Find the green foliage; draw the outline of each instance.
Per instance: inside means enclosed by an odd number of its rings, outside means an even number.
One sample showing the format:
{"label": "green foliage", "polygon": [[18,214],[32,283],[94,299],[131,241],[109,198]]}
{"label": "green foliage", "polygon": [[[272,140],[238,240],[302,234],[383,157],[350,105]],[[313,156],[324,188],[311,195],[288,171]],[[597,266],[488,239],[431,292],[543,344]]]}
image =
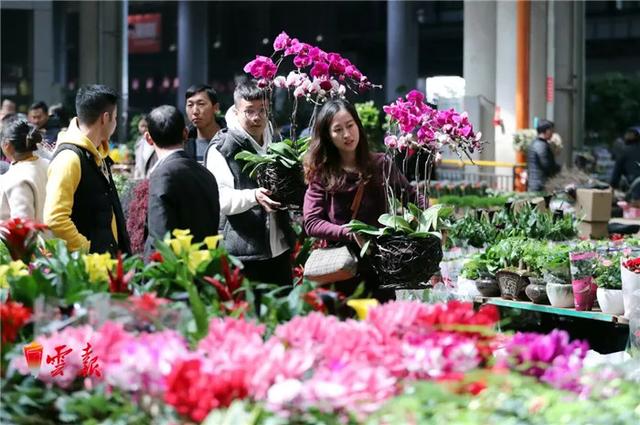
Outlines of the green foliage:
{"label": "green foliage", "polygon": [[130,118],[127,144],[130,149],[133,149],[137,140],[142,136],[139,134],[138,125],[144,114],[137,114]]}
{"label": "green foliage", "polygon": [[438,198],[438,203],[463,208],[484,209],[494,207],[502,207],[510,198],[506,196],[492,196],[464,195],[460,196],[456,195],[446,195]]}
{"label": "green foliage", "polygon": [[463,218],[455,220],[450,226],[448,232],[448,239],[447,241],[450,246],[461,246],[467,244],[474,247],[479,248],[483,247],[486,243],[491,243],[498,238],[498,231],[486,214],[482,214],[479,219],[474,219],[474,214],[470,212]]}
{"label": "green foliage", "polygon": [[369,102],[357,103],[354,105],[364,128],[369,144],[370,150],[381,152],[385,150],[383,142],[383,132],[380,118],[381,112],[375,105],[373,101],[367,101]]}
{"label": "green foliage", "polygon": [[620,252],[613,254],[609,259],[599,261],[596,267],[594,277],[597,285],[602,288],[609,289],[622,289],[620,266],[620,261],[623,256],[624,255]]}
{"label": "green foliage", "polygon": [[234,159],[245,162],[243,171],[250,170],[250,176],[254,178],[259,168],[264,165],[269,164],[278,164],[290,169],[300,165],[303,157],[309,146],[310,138],[303,138],[296,141],[288,139],[275,143],[270,144],[267,150],[267,154],[263,156],[247,151],[242,151],[237,154]]}
{"label": "green foliage", "polygon": [[638,112],[640,108],[640,73],[625,75],[618,73],[609,73],[589,78],[586,83],[585,110],[585,125],[587,132],[591,133],[594,138],[593,142],[611,144],[617,137],[621,137],[627,127],[638,124],[639,120]]}
{"label": "green foliage", "polygon": [[529,145],[537,138],[537,133],[535,129],[521,129],[514,132],[513,139],[513,146],[515,151],[522,151],[527,152]]}

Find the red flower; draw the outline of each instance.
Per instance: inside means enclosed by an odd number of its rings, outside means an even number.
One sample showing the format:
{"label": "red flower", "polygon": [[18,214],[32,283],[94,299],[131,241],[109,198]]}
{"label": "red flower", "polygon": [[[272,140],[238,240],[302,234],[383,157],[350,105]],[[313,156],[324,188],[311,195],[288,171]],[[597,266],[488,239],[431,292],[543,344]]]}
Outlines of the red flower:
{"label": "red flower", "polygon": [[149,258],[150,261],[155,262],[162,263],[164,260],[161,253],[157,251],[156,251],[152,253]]}
{"label": "red flower", "polygon": [[174,407],[179,414],[186,416],[199,423],[204,420],[211,410],[229,406],[233,400],[245,398],[248,393],[246,381],[246,375],[242,369],[222,371],[218,373],[209,373],[203,372],[200,358],[180,361],[174,365],[166,381],[167,388],[165,394],[165,401]]}
{"label": "red flower", "polygon": [[26,263],[28,263],[35,247],[35,243],[38,233],[46,229],[46,225],[38,223],[32,220],[23,218],[15,218],[4,221],[0,224],[0,238],[6,245],[11,255],[13,260],[22,260]]}
{"label": "red flower", "polygon": [[241,274],[241,270],[235,266],[232,273],[226,257],[221,257],[220,262],[225,283],[224,284],[218,279],[206,276],[204,280],[214,286],[218,294],[219,298],[223,301],[233,301],[237,302],[243,300],[243,294],[237,291],[241,286],[244,280],[244,276]]}
{"label": "red flower", "polygon": [[132,253],[143,253],[145,241],[146,240],[145,227],[147,217],[148,203],[149,183],[149,179],[143,179],[133,190],[133,195],[129,204],[126,227],[130,238]]}
{"label": "red flower", "polygon": [[136,312],[141,313],[146,317],[155,317],[158,313],[159,307],[168,303],[169,300],[162,298],[158,298],[155,293],[146,293],[140,296],[133,296],[129,297],[129,300],[132,304]]}
{"label": "red flower", "polygon": [[305,266],[299,265],[293,268],[293,278],[294,286],[296,286],[300,284],[302,284],[304,276],[304,267]]}
{"label": "red flower", "polygon": [[464,390],[469,393],[475,396],[476,395],[485,390],[487,387],[486,383],[483,381],[477,381],[469,383],[465,386]]}
{"label": "red flower", "polygon": [[128,285],[135,273],[134,268],[125,274],[124,273],[124,267],[122,258],[122,254],[118,251],[117,257],[116,272],[114,276],[109,269],[107,270],[109,277],[109,286],[110,292],[115,293],[129,293],[130,291]]}
{"label": "red flower", "polygon": [[609,239],[614,242],[620,241],[624,239],[624,237],[622,234],[614,233],[615,234],[611,234]]}
{"label": "red flower", "polygon": [[624,267],[628,269],[630,271],[634,273],[640,273],[640,256],[639,258],[631,259],[623,263]]}
{"label": "red flower", "polygon": [[0,304],[1,343],[11,343],[15,341],[20,330],[29,319],[31,315],[31,309],[22,305],[21,303],[10,301]]}

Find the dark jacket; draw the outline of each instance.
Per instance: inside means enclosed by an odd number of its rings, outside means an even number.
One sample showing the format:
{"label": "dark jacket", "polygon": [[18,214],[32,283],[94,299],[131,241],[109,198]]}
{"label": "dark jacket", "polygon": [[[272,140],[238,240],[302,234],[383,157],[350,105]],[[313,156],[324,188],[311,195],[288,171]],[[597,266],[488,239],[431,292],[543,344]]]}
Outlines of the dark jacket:
{"label": "dark jacket", "polygon": [[528,175],[528,191],[533,192],[538,192],[543,191],[547,180],[557,174],[561,168],[555,161],[554,155],[548,142],[544,139],[536,138],[529,147],[527,155]]}
{"label": "dark jacket", "polygon": [[[204,157],[199,157],[197,154],[197,149],[196,142],[198,133],[196,127],[189,123],[188,130],[188,137],[184,145],[184,150],[187,156],[201,163],[205,162],[204,161]],[[221,130],[226,128],[226,122],[224,119],[216,117],[216,123],[220,126]]]}
{"label": "dark jacket", "polygon": [[[104,160],[108,176],[105,176],[93,159],[92,154],[88,151],[76,145],[68,143],[62,143],[58,147],[54,156],[65,150],[70,150],[77,154],[80,159],[81,167],[81,178],[74,195],[73,208],[71,214],[71,219],[79,232],[91,241],[90,252],[99,253],[108,252],[113,255],[120,251],[126,254],[131,254],[129,238],[126,228],[126,223],[118,195],[110,170],[113,161],[108,157]],[[112,212],[115,217],[118,237],[117,243],[114,237],[111,226],[112,218]]]}
{"label": "dark jacket", "polygon": [[640,177],[640,142],[633,143],[630,143],[625,145],[615,163],[610,183],[614,187],[618,187],[618,186],[623,175],[626,179],[629,186],[636,178]]}
{"label": "dark jacket", "polygon": [[[283,232],[287,243],[292,247],[295,241],[295,234],[291,226],[291,221],[287,211],[278,211],[275,215],[277,223],[271,223],[271,215],[264,210],[262,206],[257,205],[242,213],[227,216],[221,215],[220,228],[224,238],[224,245],[229,253],[244,261],[266,260],[273,257],[270,245],[270,226],[277,225]],[[242,172],[243,164],[235,160],[235,155],[244,150],[256,153],[249,140],[243,135],[232,130],[223,129],[212,140],[208,149],[218,149],[226,160],[234,179],[234,189],[258,189],[257,182],[249,176],[249,172]]]}
{"label": "dark jacket", "polygon": [[176,229],[189,229],[193,237],[193,242],[201,242],[205,237],[216,235],[218,231],[220,209],[217,183],[214,176],[205,168],[194,160],[188,157],[184,151],[178,151],[165,158],[149,176],[149,205],[147,218],[148,236],[144,251],[148,256],[153,248],[153,242],[155,238],[163,239],[165,234]]}

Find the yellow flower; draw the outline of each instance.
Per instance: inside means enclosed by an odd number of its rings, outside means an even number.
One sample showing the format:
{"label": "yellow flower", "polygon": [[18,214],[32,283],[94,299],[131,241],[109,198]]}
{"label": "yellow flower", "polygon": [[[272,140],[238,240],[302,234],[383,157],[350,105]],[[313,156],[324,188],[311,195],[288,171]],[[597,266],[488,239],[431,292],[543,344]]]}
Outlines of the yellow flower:
{"label": "yellow flower", "polygon": [[121,159],[121,157],[119,149],[112,149],[114,150],[110,150],[109,155],[111,158],[115,163],[119,163]]}
{"label": "yellow flower", "polygon": [[205,244],[209,250],[213,250],[217,248],[219,243],[222,239],[222,235],[218,235],[214,236],[209,236],[204,239]]}
{"label": "yellow flower", "polygon": [[0,287],[4,288],[8,287],[8,278],[11,277],[27,276],[29,273],[27,266],[20,260],[12,261],[8,264],[0,265]]}
{"label": "yellow flower", "polygon": [[191,243],[193,236],[191,235],[189,230],[185,230],[175,229],[172,233],[175,237],[175,239],[170,239],[167,241],[173,252],[177,255],[191,251]]}
{"label": "yellow flower", "polygon": [[208,250],[197,250],[189,253],[188,264],[189,271],[194,274],[195,274],[198,268],[202,263],[211,261],[211,256]]}
{"label": "yellow flower", "polygon": [[379,305],[379,302],[375,299],[352,299],[347,302],[347,305],[353,308],[356,312],[359,319],[362,320],[366,319],[370,309]]}
{"label": "yellow flower", "polygon": [[107,282],[109,279],[108,272],[116,265],[117,261],[112,259],[109,253],[101,254],[94,253],[94,254],[83,255],[83,259],[85,264],[85,269],[89,276],[89,281],[93,283]]}

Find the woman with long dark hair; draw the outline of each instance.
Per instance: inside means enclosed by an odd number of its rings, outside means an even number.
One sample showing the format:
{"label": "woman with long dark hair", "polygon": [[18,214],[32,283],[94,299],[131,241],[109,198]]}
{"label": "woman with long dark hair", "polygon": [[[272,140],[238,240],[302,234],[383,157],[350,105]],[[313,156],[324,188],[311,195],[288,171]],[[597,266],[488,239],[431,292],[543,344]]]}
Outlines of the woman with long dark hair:
{"label": "woman with long dark hair", "polygon": [[[303,210],[305,231],[311,236],[333,242],[351,244],[357,253],[357,236],[341,225],[348,223],[352,217],[351,208],[359,186],[363,186],[362,197],[355,218],[370,225],[380,226],[377,218],[387,211],[387,189],[392,188],[396,197],[406,202],[417,202],[421,206],[425,206],[424,198],[418,194],[388,157],[381,153],[370,153],[367,138],[360,119],[353,105],[344,99],[328,100],[318,113],[313,129],[311,144],[304,161],[305,177],[308,183]],[[378,289],[378,281],[367,258],[362,258],[359,262],[358,276],[352,280],[338,283],[335,289],[347,294],[352,293],[360,281],[365,280],[367,291],[378,299],[385,300],[393,298],[393,291],[382,291]]]}
{"label": "woman with long dark hair", "polygon": [[42,141],[42,136],[38,129],[23,119],[16,119],[3,126],[1,146],[3,152],[11,161],[11,165],[0,181],[0,220],[5,220],[11,218],[29,218],[41,223],[43,219],[43,211],[47,178],[48,161],[38,157],[33,153],[37,148],[37,144]]}

